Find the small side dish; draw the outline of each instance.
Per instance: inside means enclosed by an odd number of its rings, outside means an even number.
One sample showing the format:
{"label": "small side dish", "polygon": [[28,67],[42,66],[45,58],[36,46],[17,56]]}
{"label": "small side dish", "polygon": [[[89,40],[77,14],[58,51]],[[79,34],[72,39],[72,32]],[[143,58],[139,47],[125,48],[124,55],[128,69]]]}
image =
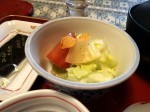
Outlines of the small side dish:
{"label": "small side dish", "polygon": [[102,82],[111,80],[117,76],[116,68],[117,66],[117,61],[111,54],[108,50],[107,47],[109,47],[105,44],[104,40],[100,39],[93,40],[89,33],[84,33],[79,34],[73,33],[68,33],[67,35],[61,38],[61,39],[53,49],[48,53],[47,57],[53,65],[52,68],[52,74],[60,78],[71,81],[85,83],[91,83]]}
{"label": "small side dish", "polygon": [[[49,21],[37,28],[28,38],[25,46],[25,50],[26,56],[29,62],[32,66],[37,72],[38,74],[46,79],[51,83],[58,89],[65,91],[64,88],[69,94],[73,88],[75,94],[80,90],[86,92],[83,90],[89,90],[92,94],[96,90],[105,89],[119,84],[129,78],[135,71],[139,63],[139,52],[135,42],[133,40],[127,33],[112,25],[99,20],[89,18],[77,17],[67,17],[63,18],[52,20],[54,21]],[[56,51],[54,47],[63,41],[62,44],[65,49],[69,49],[65,59],[65,62],[72,64],[60,71],[60,67],[52,62],[47,58],[50,52],[54,50],[53,55]],[[57,56],[53,58],[59,63],[63,60],[60,59],[65,56],[60,53],[59,51]],[[70,32],[77,33],[73,39],[68,38],[63,40],[63,36],[68,36]],[[76,43],[71,47],[70,43]],[[102,47],[101,52],[97,48]],[[69,45],[64,44],[68,41],[69,41]],[[108,75],[109,78],[102,77]],[[71,48],[65,48],[69,46]],[[106,75],[102,75],[103,72]],[[62,46],[59,45],[57,48]],[[85,37],[82,35],[87,35]],[[80,38],[83,37],[83,40]],[[58,57],[58,59],[54,58]],[[102,61],[102,63],[98,62]],[[100,80],[104,78],[104,80]]]}
{"label": "small side dish", "polygon": [[37,90],[29,91],[11,98],[2,102],[0,106],[1,106],[0,111],[1,112],[11,112],[12,110],[16,112],[89,112],[89,110],[78,100],[73,97],[72,97],[68,95],[54,90],[48,89],[40,89],[42,90]]}
{"label": "small side dish", "polygon": [[21,16],[16,16],[13,15],[2,18],[0,21],[0,67],[0,101],[3,101],[7,99],[15,96],[28,91],[31,87],[36,79],[38,75],[37,73],[31,66],[28,62],[25,56],[24,47],[27,37],[28,39],[29,34],[35,30],[33,27],[38,26],[36,27],[40,26],[43,20],[39,19]]}

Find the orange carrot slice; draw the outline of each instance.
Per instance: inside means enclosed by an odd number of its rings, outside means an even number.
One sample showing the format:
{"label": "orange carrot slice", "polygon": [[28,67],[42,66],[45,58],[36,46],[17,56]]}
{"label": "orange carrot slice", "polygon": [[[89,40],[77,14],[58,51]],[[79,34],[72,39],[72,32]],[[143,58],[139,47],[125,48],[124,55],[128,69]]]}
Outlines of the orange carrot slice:
{"label": "orange carrot slice", "polygon": [[90,39],[90,35],[87,33],[83,33],[81,34],[80,34],[76,37],[80,40],[85,41]]}
{"label": "orange carrot slice", "polygon": [[62,37],[61,42],[60,41],[61,47],[62,49],[69,48],[73,47],[76,43],[77,40],[75,40],[77,39],[70,36],[67,35],[67,36]]}

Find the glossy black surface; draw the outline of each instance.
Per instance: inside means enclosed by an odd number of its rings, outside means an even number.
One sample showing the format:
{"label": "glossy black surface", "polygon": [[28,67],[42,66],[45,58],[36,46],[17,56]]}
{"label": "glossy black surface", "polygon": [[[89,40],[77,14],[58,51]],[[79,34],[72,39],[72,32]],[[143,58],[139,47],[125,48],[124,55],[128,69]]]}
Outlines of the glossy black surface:
{"label": "glossy black surface", "polygon": [[10,40],[3,45],[0,49],[0,76],[6,76],[14,70],[25,57],[25,53],[24,50],[25,44],[27,37],[27,36],[20,34],[18,34],[15,36]]}
{"label": "glossy black surface", "polygon": [[149,30],[150,30],[150,1],[146,1],[146,2],[140,4],[136,7],[135,7],[133,12],[132,15],[136,21],[142,25],[144,27]]}
{"label": "glossy black surface", "polygon": [[[140,23],[137,21],[136,21],[137,19],[135,15],[133,14],[135,10],[139,5],[136,5],[132,7],[128,12],[126,27],[126,32],[133,38],[137,45],[139,49],[141,57],[141,62],[143,67],[143,65],[145,66],[149,66],[150,68],[150,51],[149,53],[150,49],[150,31]],[[143,20],[144,22],[144,19]],[[150,23],[150,20],[149,21]]]}

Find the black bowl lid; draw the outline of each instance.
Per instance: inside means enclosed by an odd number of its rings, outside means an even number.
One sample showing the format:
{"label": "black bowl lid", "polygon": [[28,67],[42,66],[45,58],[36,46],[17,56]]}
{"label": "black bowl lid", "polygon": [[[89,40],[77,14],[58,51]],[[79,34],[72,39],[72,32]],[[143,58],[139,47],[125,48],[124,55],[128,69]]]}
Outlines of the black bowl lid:
{"label": "black bowl lid", "polygon": [[138,4],[132,11],[131,13],[133,18],[141,25],[145,28],[149,30],[150,32],[150,1],[147,1],[141,4]]}

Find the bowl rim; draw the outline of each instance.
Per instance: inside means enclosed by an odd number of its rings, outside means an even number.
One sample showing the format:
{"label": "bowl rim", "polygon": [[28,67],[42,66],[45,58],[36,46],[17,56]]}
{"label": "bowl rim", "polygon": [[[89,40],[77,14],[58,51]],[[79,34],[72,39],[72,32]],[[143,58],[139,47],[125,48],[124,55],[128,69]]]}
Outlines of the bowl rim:
{"label": "bowl rim", "polygon": [[89,111],[86,106],[77,99],[74,97],[64,93],[62,93],[58,91],[50,89],[43,89],[39,90],[35,90],[26,92],[13,97],[6,100],[0,103],[1,109],[0,107],[0,111],[4,111],[7,108],[17,104],[23,101],[30,100],[30,99],[45,98],[57,98],[59,100],[65,101],[68,105],[72,106],[78,110],[80,111],[89,112]]}
{"label": "bowl rim", "polygon": [[128,14],[129,16],[135,24],[145,31],[149,33],[150,33],[150,30],[149,30],[142,25],[137,21],[136,21],[132,15],[132,11],[138,6],[141,4],[138,4],[134,6],[129,9]]}
{"label": "bowl rim", "polygon": [[[139,50],[134,40],[124,31],[120,29],[116,26],[108,23],[101,20],[85,17],[64,17],[66,18],[61,18],[49,21],[45,23],[33,31],[32,33],[27,40],[25,46],[25,53],[28,60],[31,65],[39,74],[40,75],[51,82],[57,85],[66,87],[71,89],[82,90],[95,90],[107,88],[114,86],[124,81],[130,77],[135,71],[137,68],[139,64],[140,57],[139,52]],[[93,21],[95,22],[99,22],[112,27],[119,31],[123,34],[127,36],[133,46],[135,53],[133,64],[131,65],[130,69],[121,75],[107,82],[91,83],[84,83],[74,82],[62,79],[55,76],[43,69],[42,67],[38,66],[38,64],[31,55],[30,46],[32,38],[36,32],[40,31],[42,28],[54,22],[65,20],[68,19],[83,19]],[[41,75],[42,74],[44,75]],[[126,74],[128,75],[125,75]]]}

